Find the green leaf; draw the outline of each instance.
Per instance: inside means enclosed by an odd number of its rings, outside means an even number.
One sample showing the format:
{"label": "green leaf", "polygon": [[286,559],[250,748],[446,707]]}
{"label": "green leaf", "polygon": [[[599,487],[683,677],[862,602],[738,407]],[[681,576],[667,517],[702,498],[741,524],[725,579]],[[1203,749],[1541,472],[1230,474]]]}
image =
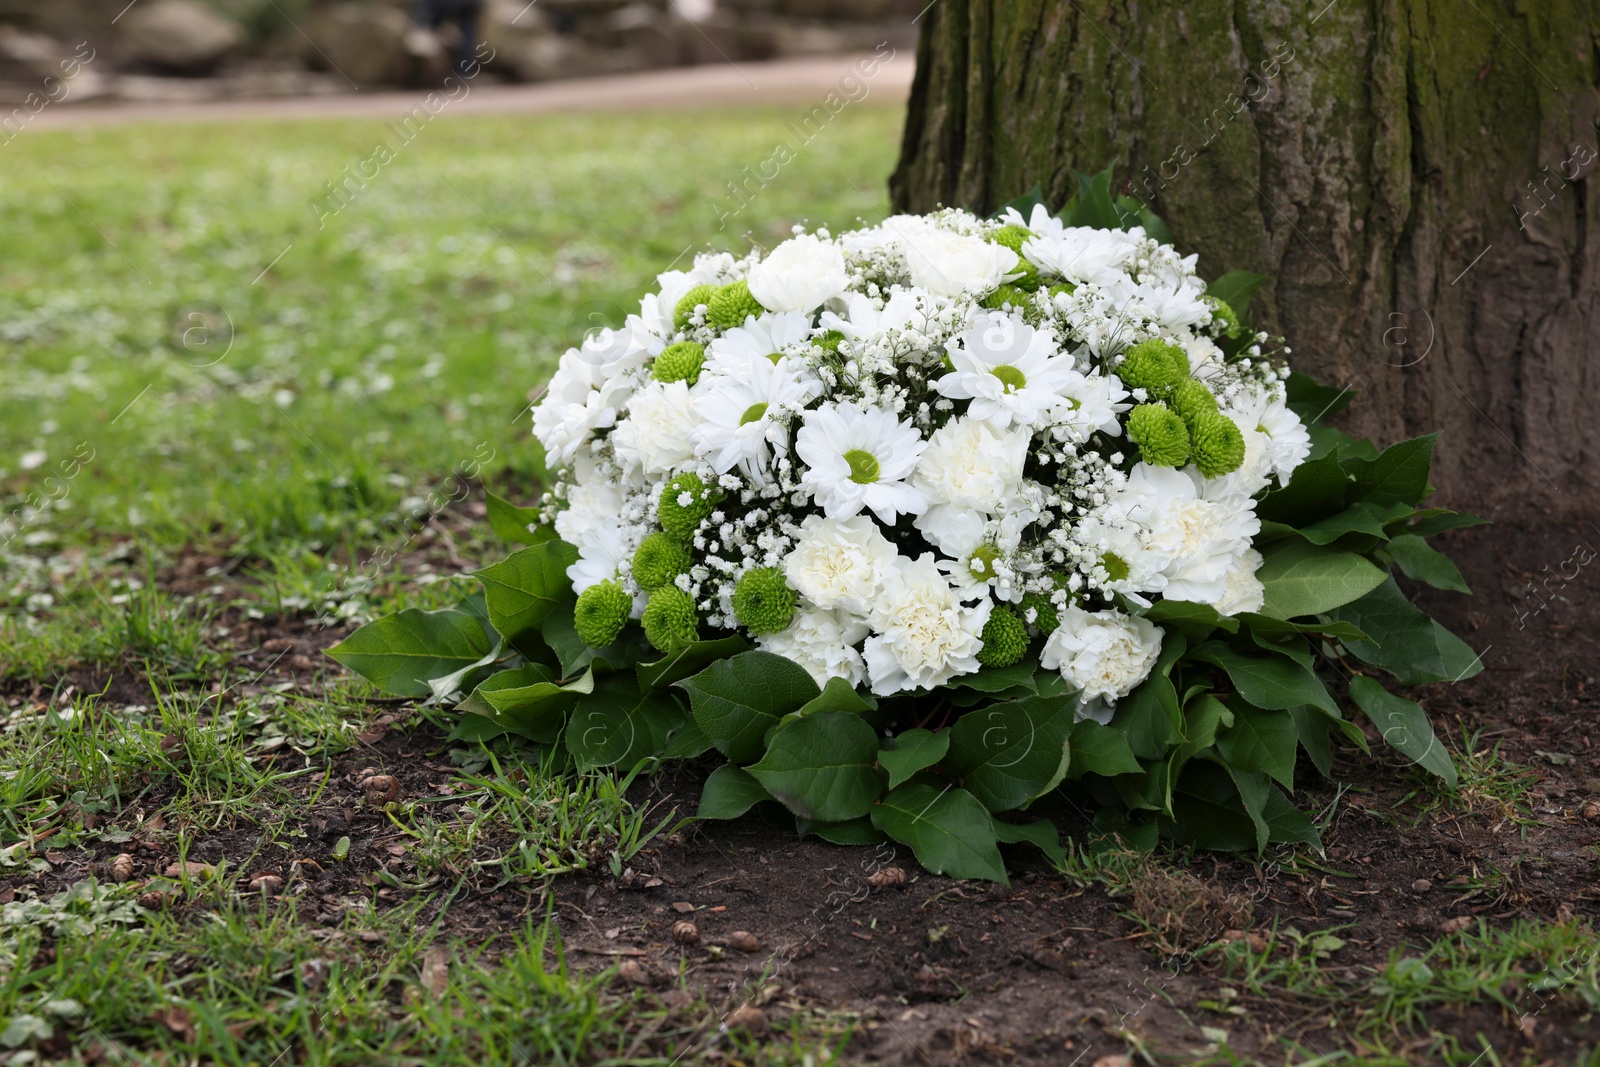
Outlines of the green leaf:
{"label": "green leaf", "polygon": [[1227,303],[1236,313],[1242,323],[1248,326],[1251,296],[1267,280],[1266,276],[1245,271],[1230,271],[1213,281],[1206,290],[1206,294]]}
{"label": "green leaf", "polygon": [[701,672],[675,684],[689,693],[694,720],[719,751],[736,763],[747,763],[761,756],[766,732],[782,718],[821,694],[810,674],[804,668],[786,658],[755,649],[716,662]]}
{"label": "green leaf", "polygon": [[1338,705],[1314,671],[1290,658],[1275,655],[1262,657],[1247,656],[1217,642],[1209,642],[1192,652],[1193,658],[1212,663],[1225,670],[1237,691],[1245,700],[1259,708],[1282,711],[1297,704],[1310,704],[1337,713]]}
{"label": "green leaf", "polygon": [[662,759],[692,759],[704,754],[713,748],[712,743],[692,718],[686,718],[681,726],[673,732],[665,748],[661,753]]}
{"label": "green leaf", "polygon": [[428,679],[439,678],[481,662],[493,647],[477,616],[456,608],[428,612],[412,608],[370,622],[327,651],[329,656],[360,675],[385,692],[404,697],[422,698],[431,695]]}
{"label": "green leaf", "polygon": [[1448,530],[1486,524],[1490,521],[1469,513],[1458,513],[1444,509],[1435,508],[1417,512],[1415,519],[1406,529],[1407,533],[1421,537],[1429,537]]}
{"label": "green leaf", "polygon": [[1330,731],[1333,725],[1332,721],[1322,710],[1306,705],[1298,705],[1287,710],[1295,724],[1297,740],[1321,775],[1328,778],[1331,774],[1332,762],[1332,749],[1330,741]]}
{"label": "green leaf", "polygon": [[878,755],[879,765],[889,773],[888,785],[891,790],[897,787],[917,772],[938,763],[947,753],[950,742],[949,730],[933,732],[923,729],[910,729],[886,740]]}
{"label": "green leaf", "polygon": [[865,815],[884,789],[882,773],[875,768],[879,745],[876,730],[856,714],[845,712],[822,712],[792,721],[776,732],[763,758],[749,767],[750,774],[791,811],[805,818],[837,823]]}
{"label": "green leaf", "polygon": [[1322,614],[1361,597],[1381,584],[1386,578],[1384,571],[1357,553],[1324,548],[1298,541],[1290,540],[1268,545],[1263,553],[1264,562],[1256,574],[1264,587],[1266,601],[1261,614],[1283,619]]}
{"label": "green leaf", "polygon": [[1292,791],[1295,762],[1299,738],[1294,719],[1287,710],[1270,710],[1237,704],[1233,707],[1235,723],[1217,738],[1216,747],[1219,755],[1233,768],[1250,772],[1266,774]]}
{"label": "green leaf", "polygon": [[1220,629],[1230,634],[1238,632],[1238,623],[1236,619],[1222,615],[1210,605],[1180,600],[1161,600],[1143,613],[1146,618],[1167,628],[1181,630],[1190,643],[1200,643],[1214,630]]}
{"label": "green leaf", "polygon": [[564,603],[574,598],[566,571],[577,559],[577,549],[563,541],[550,540],[519,551],[503,561],[474,573],[483,585],[489,619],[495,629],[510,641],[538,628],[547,617]]}
{"label": "green leaf", "polygon": [[1183,718],[1176,691],[1168,676],[1173,666],[1183,655],[1188,645],[1181,634],[1169,632],[1164,638],[1161,653],[1149,677],[1126,698],[1118,702],[1111,726],[1124,735],[1137,756],[1142,759],[1164,759],[1171,747],[1183,738]]}
{"label": "green leaf", "polygon": [[1189,763],[1174,792],[1173,801],[1174,823],[1173,836],[1177,843],[1199,848],[1226,851],[1248,851],[1258,849],[1260,838],[1256,818],[1247,810],[1234,777],[1221,765],[1206,759],[1198,759]]}
{"label": "green leaf", "polygon": [[1006,207],[1013,209],[1025,219],[1029,218],[1034,207],[1045,204],[1043,185],[1037,180],[1027,192],[1003,204],[1001,208],[993,217],[997,219],[1004,216]]}
{"label": "green leaf", "polygon": [[681,710],[670,696],[641,692],[633,674],[613,671],[595,681],[594,692],[580,703],[572,715],[565,732],[565,743],[581,772],[609,766],[631,769],[641,761],[658,756],[665,747],[669,737],[685,721]]}
{"label": "green leaf", "polygon": [[1370,501],[1362,501],[1340,512],[1299,528],[1298,534],[1315,545],[1328,545],[1351,533],[1357,533],[1381,540],[1388,539],[1384,527],[1395,519],[1410,513],[1412,509],[1410,504],[1376,504]]}
{"label": "green leaf", "polygon": [[874,697],[860,695],[846,679],[832,676],[824,686],[820,694],[800,708],[796,714],[804,716],[824,711],[834,711],[858,714],[873,710],[878,706]]}
{"label": "green leaf", "polygon": [[503,540],[528,546],[556,538],[553,528],[540,524],[539,509],[516,506],[491,492],[485,491],[487,515],[492,532]]}
{"label": "green leaf", "polygon": [[1404,685],[1411,685],[1460,680],[1477,674],[1482,668],[1481,658],[1454,635],[1409,601],[1390,577],[1365,597],[1330,612],[1334,617],[1357,626],[1370,636],[1370,640],[1343,640],[1347,649],[1362,661],[1390,672]]}
{"label": "green leaf", "polygon": [[1416,505],[1431,491],[1428,480],[1432,454],[1437,437],[1436,433],[1400,442],[1384,450],[1375,460],[1356,460],[1352,466],[1356,481],[1355,493],[1362,499],[1375,504],[1396,503]]}
{"label": "green leaf", "polygon": [[1346,407],[1357,394],[1347,386],[1342,388],[1321,385],[1309,376],[1300,372],[1292,372],[1286,384],[1287,405],[1309,425],[1331,417]]}
{"label": "green leaf", "polygon": [[1126,738],[1118,731],[1089,719],[1074,723],[1070,736],[1070,759],[1069,774],[1074,779],[1090,772],[1110,778],[1121,774],[1140,773],[1142,768]]}
{"label": "green leaf", "polygon": [[1268,828],[1268,843],[1279,844],[1308,844],[1316,848],[1321,848],[1320,836],[1312,820],[1293,804],[1292,800],[1281,791],[1272,787],[1267,794],[1262,816]]}
{"label": "green leaf", "polygon": [[1029,843],[1040,849],[1057,866],[1066,862],[1066,852],[1061,843],[1059,830],[1050,821],[1043,819],[1024,824],[1018,824],[1005,822],[996,817],[993,821],[993,829],[998,841],[1006,844]]}
{"label": "green leaf", "polygon": [[1021,687],[1026,692],[1036,692],[1035,676],[1039,669],[1037,659],[1032,657],[1026,657],[1019,662],[1005,668],[983,667],[974,673],[953,678],[948,684],[951,688],[973,690],[984,694],[995,695]]}
{"label": "green leaf", "polygon": [[1452,758],[1436,737],[1426,714],[1417,702],[1391,694],[1381,683],[1364,675],[1354,675],[1351,680],[1349,689],[1351,697],[1379,730],[1385,742],[1449,785],[1454,786],[1457,781],[1457,773]]}
{"label": "green leaf", "polygon": [[1445,556],[1432,547],[1420,536],[1408,533],[1393,538],[1387,546],[1387,552],[1404,574],[1415,580],[1421,581],[1436,588],[1470,594],[1470,590],[1456,566]]}
{"label": "green leaf", "polygon": [[641,688],[653,691],[663,689],[697,673],[710,664],[745,651],[750,647],[744,638],[735,635],[717,639],[696,641],[659,660],[639,664],[636,669]]}
{"label": "green leaf", "polygon": [[477,686],[457,708],[461,712],[483,716],[513,732],[544,743],[553,741],[564,723],[568,712],[580,697],[594,692],[593,674],[586,672],[571,684],[561,685],[545,666],[531,664],[520,668],[498,672]]}
{"label": "green leaf", "polygon": [[1126,229],[1124,214],[1115,204],[1110,191],[1112,168],[1108,166],[1104,171],[1093,175],[1075,172],[1079,193],[1074,199],[1073,225],[1087,226],[1103,229]]}
{"label": "green leaf", "polygon": [[1257,513],[1264,522],[1280,523],[1297,528],[1340,512],[1345,507],[1346,493],[1354,481],[1341,463],[1341,450],[1336,447],[1323,455],[1308,459],[1295,469],[1288,484],[1265,495],[1258,504]]}
{"label": "green leaf", "polygon": [[802,837],[810,833],[831,843],[844,846],[861,846],[878,844],[886,840],[885,835],[874,825],[869,817],[862,817],[842,822],[820,822],[797,818],[797,833]]}
{"label": "green leaf", "polygon": [[464,666],[441,677],[429,679],[427,683],[430,691],[430,702],[442,701],[465,689],[469,689],[487,673],[486,669],[500,659],[503,654],[503,641],[497,640],[488,652],[476,662]]}
{"label": "green leaf", "polygon": [[1337,639],[1365,639],[1369,636],[1355,626],[1347,622],[1330,620],[1326,621],[1294,622],[1252,613],[1245,613],[1235,617],[1244,623],[1255,637],[1275,640],[1298,634],[1318,634]]}
{"label": "green leaf", "polygon": [[696,819],[727,820],[739,818],[758,803],[769,798],[767,790],[746,771],[730,764],[718,767],[709,775],[702,790]]}
{"label": "green leaf", "polygon": [[957,878],[978,878],[1004,882],[1008,881],[998,849],[994,823],[985,807],[968,791],[947,785],[942,789],[921,780],[906,783],[889,793],[871,812],[872,823],[889,836],[911,847],[919,862],[931,872]]}
{"label": "green leaf", "polygon": [[1031,696],[966,713],[951,727],[949,750],[941,765],[993,813],[1021,807],[1059,784],[1066,774],[1070,753],[1069,742],[1077,698]]}

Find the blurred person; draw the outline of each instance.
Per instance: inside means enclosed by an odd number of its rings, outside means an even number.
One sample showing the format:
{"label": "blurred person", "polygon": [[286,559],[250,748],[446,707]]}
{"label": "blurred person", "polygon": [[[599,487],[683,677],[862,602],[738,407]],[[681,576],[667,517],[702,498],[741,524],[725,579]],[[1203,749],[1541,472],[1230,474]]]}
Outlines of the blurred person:
{"label": "blurred person", "polygon": [[454,22],[458,33],[454,71],[463,76],[471,76],[475,71],[474,51],[478,22],[483,6],[483,0],[417,0],[416,21],[425,28],[435,31],[446,21]]}

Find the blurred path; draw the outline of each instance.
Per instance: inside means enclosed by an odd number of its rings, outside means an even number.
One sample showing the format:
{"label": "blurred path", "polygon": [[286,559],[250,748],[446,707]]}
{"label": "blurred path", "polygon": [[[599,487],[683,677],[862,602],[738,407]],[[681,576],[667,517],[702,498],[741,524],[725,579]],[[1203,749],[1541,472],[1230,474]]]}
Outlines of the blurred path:
{"label": "blurred path", "polygon": [[[914,55],[902,49],[867,78],[858,75],[858,65],[870,55],[821,57],[765,62],[722,63],[518,86],[476,85],[466,97],[450,102],[443,114],[495,114],[691,108],[719,104],[820,104],[830,92],[859,99],[864,85],[869,99],[901,104],[907,97],[914,69]],[[37,130],[133,122],[226,121],[244,118],[288,119],[392,116],[418,106],[429,90],[417,89],[393,92],[196,104],[137,103],[47,108],[29,122]]]}

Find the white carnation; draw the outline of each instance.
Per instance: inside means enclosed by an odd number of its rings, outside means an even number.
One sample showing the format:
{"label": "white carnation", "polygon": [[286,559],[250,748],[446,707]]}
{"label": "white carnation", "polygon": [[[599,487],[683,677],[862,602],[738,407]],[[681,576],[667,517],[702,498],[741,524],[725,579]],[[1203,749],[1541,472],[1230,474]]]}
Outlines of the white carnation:
{"label": "white carnation", "polygon": [[628,417],[617,424],[611,438],[617,457],[630,467],[636,466],[647,475],[666,473],[694,458],[693,430],[697,424],[687,383],[678,381],[669,383],[651,382],[635,393],[628,407]]}
{"label": "white carnation", "polygon": [[1029,444],[1029,434],[1023,430],[999,428],[981,419],[965,417],[952,420],[931,435],[911,479],[932,504],[945,504],[994,515],[1010,504],[1021,481]]}
{"label": "white carnation", "polygon": [[1042,667],[1059,670],[1064,680],[1080,689],[1086,701],[1099,700],[1114,701],[1126,696],[1148,676],[1161,651],[1162,631],[1146,619],[1110,609],[1088,612],[1076,606],[1070,606],[1061,612],[1059,625],[1046,641],[1040,660]]}
{"label": "white carnation", "polygon": [[1264,561],[1262,555],[1253,548],[1242,553],[1226,577],[1224,595],[1213,605],[1220,614],[1231,616],[1244,613],[1258,613],[1265,604],[1265,590],[1256,573]]}
{"label": "white carnation", "polygon": [[844,519],[826,518],[814,515],[805,519],[798,529],[796,546],[784,561],[785,574],[790,585],[812,604],[821,609],[842,608],[860,615],[869,611],[886,575],[898,558],[896,551],[869,516],[860,516]]}
{"label": "white carnation", "polygon": [[968,294],[982,295],[995,289],[1017,270],[1018,256],[1012,249],[976,236],[963,235],[936,228],[904,226],[898,232],[912,283],[940,297],[953,298]]}
{"label": "white carnation", "polygon": [[843,293],[849,282],[843,252],[833,242],[824,242],[814,235],[804,234],[783,242],[751,270],[748,279],[749,292],[763,307],[780,312],[811,312],[827,301]]}
{"label": "white carnation", "polygon": [[758,646],[766,651],[788,658],[808,671],[820,687],[833,677],[844,678],[851,686],[859,686],[866,678],[865,661],[855,646],[870,632],[866,622],[845,612],[808,608],[797,611],[792,624],[784,631],[759,637]]}
{"label": "white carnation", "polygon": [[889,571],[870,618],[875,635],[865,641],[865,658],[873,692],[881,696],[912,689],[930,689],[979,668],[977,656],[982,647],[981,633],[993,607],[987,598],[970,607],[964,604],[939,568],[931,552],[914,561],[900,557]]}

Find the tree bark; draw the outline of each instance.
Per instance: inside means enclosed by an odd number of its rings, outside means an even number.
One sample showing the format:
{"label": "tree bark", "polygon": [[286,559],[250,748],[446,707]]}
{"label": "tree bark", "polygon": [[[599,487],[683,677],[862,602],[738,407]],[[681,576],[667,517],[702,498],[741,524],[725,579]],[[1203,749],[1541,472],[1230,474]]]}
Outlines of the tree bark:
{"label": "tree bark", "polygon": [[1134,0],[939,0],[926,12],[900,163],[889,183],[896,208],[920,212],[943,202],[987,213],[1040,182],[1052,207],[1075,192],[1072,169],[1093,172],[1115,163],[1115,183],[1162,215],[1207,277],[1242,268],[1269,276],[1253,305],[1256,326],[1287,338],[1296,368],[1361,393],[1342,424],[1381,443],[1441,429],[1434,479],[1443,504],[1500,514],[1528,509],[1592,519],[1600,509],[1600,247],[1587,220],[1589,179],[1599,166],[1600,6],[1589,0],[1367,0],[1138,2]]}

